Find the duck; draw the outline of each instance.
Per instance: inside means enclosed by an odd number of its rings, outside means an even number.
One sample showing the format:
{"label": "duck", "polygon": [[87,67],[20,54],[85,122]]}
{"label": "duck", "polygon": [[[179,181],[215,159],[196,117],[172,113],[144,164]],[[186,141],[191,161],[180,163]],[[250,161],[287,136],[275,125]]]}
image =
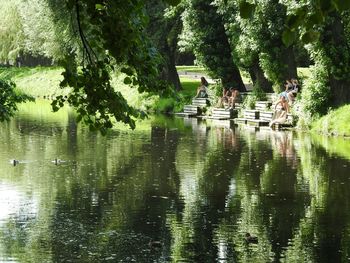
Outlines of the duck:
{"label": "duck", "polygon": [[152,249],[158,250],[162,248],[162,242],[160,241],[155,241],[151,240],[149,243],[149,247]]}
{"label": "duck", "polygon": [[53,164],[57,165],[64,162],[63,160],[56,158],[52,161],[50,162],[55,163]]}
{"label": "duck", "polygon": [[258,243],[258,237],[254,236],[253,236],[249,233],[247,232],[245,236],[245,239],[247,243],[254,243],[254,244]]}
{"label": "duck", "polygon": [[12,166],[17,166],[15,165],[19,164],[19,160],[14,159],[12,161],[11,159],[11,163],[14,165]]}

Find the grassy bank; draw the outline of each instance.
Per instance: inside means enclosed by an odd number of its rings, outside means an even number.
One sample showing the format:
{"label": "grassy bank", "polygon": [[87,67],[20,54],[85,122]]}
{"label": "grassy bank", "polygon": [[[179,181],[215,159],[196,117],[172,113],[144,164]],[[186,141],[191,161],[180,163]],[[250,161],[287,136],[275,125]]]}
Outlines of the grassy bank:
{"label": "grassy bank", "polygon": [[9,68],[0,68],[0,78],[11,79],[16,83],[17,88],[26,94],[36,97],[50,97],[59,95],[63,95],[67,93],[68,89],[63,90],[59,88],[59,84],[63,78],[61,74],[63,71],[63,69],[59,67],[34,67],[36,68],[23,67],[19,68],[13,67]]}
{"label": "grassy bank", "polygon": [[[62,89],[58,86],[63,78],[62,74],[63,69],[59,67],[37,67],[33,68],[25,67],[18,68],[14,67],[8,68],[0,68],[0,78],[6,79],[10,79],[15,82],[18,89],[24,93],[37,98],[51,98],[60,95],[64,95],[69,92],[69,88]],[[191,99],[195,94],[196,90],[200,83],[199,79],[186,78],[186,77],[180,79],[183,89],[180,93],[177,94],[178,98],[160,98],[156,95],[151,95],[146,93],[140,94],[135,88],[131,88],[123,83],[124,78],[123,75],[117,74],[112,77],[112,84],[114,88],[122,93],[124,97],[128,100],[129,104],[137,108],[148,111],[164,112],[168,112],[173,110],[180,111],[185,103],[189,103]]]}
{"label": "grassy bank", "polygon": [[350,105],[346,105],[338,109],[331,111],[330,113],[316,121],[312,124],[312,131],[329,135],[344,136],[350,137]]}

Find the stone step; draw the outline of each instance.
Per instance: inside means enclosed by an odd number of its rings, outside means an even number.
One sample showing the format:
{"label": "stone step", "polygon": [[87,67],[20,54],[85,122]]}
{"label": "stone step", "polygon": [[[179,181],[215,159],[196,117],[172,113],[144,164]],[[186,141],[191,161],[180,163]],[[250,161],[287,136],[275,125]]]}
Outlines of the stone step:
{"label": "stone step", "polygon": [[243,114],[245,119],[259,119],[259,111],[255,110],[244,110],[244,113]]}
{"label": "stone step", "polygon": [[262,120],[258,119],[248,119],[247,121],[247,125],[255,126],[256,127],[267,126],[269,125],[269,121]]}
{"label": "stone step", "polygon": [[238,113],[237,110],[233,109],[215,108],[213,108],[212,111],[211,117],[214,119],[232,119],[236,117]]}
{"label": "stone step", "polygon": [[243,118],[237,118],[234,120],[235,124],[247,124],[247,119]]}
{"label": "stone step", "polygon": [[192,105],[200,107],[205,107],[210,105],[210,103],[208,99],[209,98],[195,98],[193,99],[192,100]]}
{"label": "stone step", "polygon": [[267,121],[271,121],[273,117],[274,113],[273,111],[260,111],[259,115],[259,119],[262,120]]}
{"label": "stone step", "polygon": [[255,105],[255,109],[258,110],[265,110],[269,109],[272,105],[272,102],[268,101],[256,101]]}
{"label": "stone step", "polygon": [[198,106],[190,105],[185,105],[184,108],[184,112],[183,112],[184,114],[196,116],[196,115],[200,114],[200,108]]}

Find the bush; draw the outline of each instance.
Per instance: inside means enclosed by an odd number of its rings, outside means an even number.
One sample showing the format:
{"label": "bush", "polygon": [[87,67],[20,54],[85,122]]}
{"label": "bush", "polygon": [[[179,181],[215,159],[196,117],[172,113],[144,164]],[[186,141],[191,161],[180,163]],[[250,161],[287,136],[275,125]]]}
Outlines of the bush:
{"label": "bush", "polygon": [[329,110],[330,90],[327,79],[326,71],[320,66],[318,66],[317,69],[313,69],[311,78],[306,81],[304,86],[302,90],[300,104],[300,110],[299,114],[300,118],[304,124],[311,124],[312,121],[326,114]]}
{"label": "bush", "polygon": [[2,121],[9,120],[14,114],[18,109],[16,104],[28,101],[34,101],[34,98],[20,93],[15,90],[15,85],[13,82],[6,80],[0,79],[0,122]]}
{"label": "bush", "polygon": [[247,96],[243,102],[243,108],[248,109],[254,109],[256,101],[266,100],[267,98],[266,94],[258,85],[254,85],[254,87],[252,93],[248,96]]}

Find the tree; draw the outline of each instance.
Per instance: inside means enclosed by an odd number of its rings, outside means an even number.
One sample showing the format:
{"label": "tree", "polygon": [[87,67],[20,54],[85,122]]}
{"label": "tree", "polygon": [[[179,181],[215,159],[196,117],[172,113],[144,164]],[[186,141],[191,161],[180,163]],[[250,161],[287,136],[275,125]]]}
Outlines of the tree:
{"label": "tree", "polygon": [[31,97],[18,93],[15,89],[15,84],[12,82],[6,80],[0,79],[0,122],[7,120],[9,120],[14,114],[17,110],[17,104],[20,103],[28,101],[33,101],[35,100]]}
{"label": "tree", "polygon": [[177,8],[169,9],[167,4],[158,0],[154,0],[146,2],[146,8],[149,18],[149,23],[146,28],[147,34],[150,38],[161,55],[163,59],[159,65],[159,70],[161,79],[166,80],[168,83],[173,84],[176,90],[181,90],[180,80],[176,69],[175,62],[177,49],[178,37],[182,30],[182,23],[181,16],[182,8]]}
{"label": "tree", "polygon": [[266,1],[260,0],[256,2],[254,14],[251,18],[245,20],[241,26],[243,33],[247,35],[247,38],[254,42],[254,46],[258,49],[260,65],[269,80],[273,82],[277,90],[281,87],[283,82],[288,79],[297,77],[297,73],[294,52],[292,46],[287,46],[282,42],[282,37],[284,30],[285,21],[287,17],[287,8],[276,0]]}
{"label": "tree", "polygon": [[145,1],[140,0],[130,1],[115,1],[102,3],[92,0],[88,1],[70,0],[66,2],[68,8],[74,15],[78,34],[81,40],[83,53],[83,61],[82,70],[78,69],[79,64],[71,57],[67,59],[65,65],[64,80],[61,84],[62,87],[68,86],[72,87],[72,92],[66,97],[60,96],[53,103],[54,110],[58,110],[66,101],[77,109],[78,119],[88,123],[91,129],[98,129],[103,133],[113,125],[113,119],[129,124],[131,128],[135,127],[134,117],[143,116],[143,113],[129,106],[123,96],[110,85],[110,75],[116,64],[125,76],[124,83],[138,88],[139,92],[154,92],[166,89],[167,84],[159,80],[158,65],[161,59],[158,52],[152,45],[145,33],[145,28],[147,21],[147,16],[145,12]]}
{"label": "tree", "polygon": [[272,84],[266,77],[260,65],[259,54],[260,50],[257,44],[246,32],[250,30],[246,28],[253,25],[252,23],[248,23],[240,17],[238,1],[230,1],[218,0],[214,2],[218,7],[218,11],[222,16],[225,22],[225,27],[229,40],[234,59],[239,67],[246,70],[249,73],[255,88],[260,88],[266,92],[272,92]]}
{"label": "tree", "polygon": [[350,12],[345,10],[350,9],[350,5],[342,1],[326,1],[321,6],[318,1],[312,0],[307,1],[308,10],[305,10],[305,5],[291,0],[284,3],[289,6],[289,15],[287,21],[287,32],[285,35],[289,37],[289,31],[296,35],[294,38],[307,44],[309,54],[315,62],[315,65],[311,79],[307,84],[304,90],[302,99],[305,110],[313,116],[326,114],[330,106],[338,106],[350,102],[350,89],[348,88],[350,84],[350,50],[349,46],[350,42]]}
{"label": "tree", "polygon": [[217,11],[217,7],[207,0],[190,0],[185,2],[186,6],[183,16],[184,22],[184,27],[183,40],[194,52],[198,61],[209,70],[210,75],[214,78],[219,78],[224,86],[233,86],[239,88],[240,91],[246,91],[239,70],[234,61],[231,50],[228,38],[226,34],[222,16]]}
{"label": "tree", "polygon": [[19,12],[18,7],[19,1],[15,0],[8,0],[3,2],[0,11],[0,63],[13,64],[19,54],[23,51],[24,47],[24,40],[23,29]]}

